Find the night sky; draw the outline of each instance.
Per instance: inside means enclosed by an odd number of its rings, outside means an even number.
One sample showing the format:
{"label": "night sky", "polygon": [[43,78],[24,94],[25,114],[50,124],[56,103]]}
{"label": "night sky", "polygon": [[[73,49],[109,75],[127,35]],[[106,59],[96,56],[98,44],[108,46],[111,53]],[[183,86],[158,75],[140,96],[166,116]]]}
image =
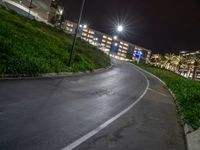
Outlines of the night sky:
{"label": "night sky", "polygon": [[[190,50],[192,51],[200,49],[200,0],[86,0],[86,2],[82,22],[87,23],[90,27],[103,32],[113,35],[115,31],[115,26],[119,23],[123,23],[126,29],[126,31],[121,35],[120,35],[122,39],[149,49],[153,50],[154,53],[168,53],[172,52],[177,53],[181,50]],[[66,18],[73,21],[77,21],[78,19],[79,11],[82,0],[63,0],[64,5],[66,13]]]}

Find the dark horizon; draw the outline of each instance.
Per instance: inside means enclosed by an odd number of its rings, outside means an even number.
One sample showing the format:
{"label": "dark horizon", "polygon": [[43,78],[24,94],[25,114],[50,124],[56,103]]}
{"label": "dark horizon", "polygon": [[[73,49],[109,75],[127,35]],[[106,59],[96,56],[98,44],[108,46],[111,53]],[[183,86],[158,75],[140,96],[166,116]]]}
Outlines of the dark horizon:
{"label": "dark horizon", "polygon": [[[112,35],[114,32],[115,23],[120,22],[125,22],[124,25],[126,26],[127,32],[122,36],[122,39],[127,41],[141,46],[145,48],[150,49],[155,53],[179,53],[179,50],[188,50],[192,51],[200,49],[200,0],[169,0],[165,1],[155,0],[132,0],[131,2],[127,0],[110,0],[109,2],[105,0],[99,1],[100,0],[86,1],[85,8],[84,10],[82,22],[87,23],[90,27],[95,29]],[[79,10],[82,0],[78,0],[74,1],[70,0],[66,1],[62,0],[65,8],[66,18],[73,21],[77,21]]]}

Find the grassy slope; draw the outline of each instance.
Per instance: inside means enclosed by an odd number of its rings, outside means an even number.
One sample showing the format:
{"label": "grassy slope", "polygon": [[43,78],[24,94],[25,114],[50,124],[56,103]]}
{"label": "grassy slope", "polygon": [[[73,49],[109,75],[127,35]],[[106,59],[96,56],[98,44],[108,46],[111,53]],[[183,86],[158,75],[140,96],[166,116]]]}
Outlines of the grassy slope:
{"label": "grassy slope", "polygon": [[69,56],[69,51],[71,47],[72,37],[56,29],[39,22],[32,20],[26,18],[12,12],[8,12],[8,11],[0,7],[0,75],[9,74],[20,75],[18,74],[35,75],[42,73],[57,72],[61,72],[74,71],[72,72],[91,70],[99,68],[106,67],[110,65],[110,61],[109,57],[99,50],[83,41],[79,40],[77,41],[77,45],[75,49],[74,60],[73,64],[71,68],[67,67]]}
{"label": "grassy slope", "polygon": [[180,112],[183,117],[184,121],[189,124],[192,125],[193,128],[196,129],[200,127],[200,84],[198,81],[194,81],[186,79],[174,73],[167,70],[162,69],[153,67],[153,66],[143,64],[139,64],[140,67],[152,73],[162,79],[173,92],[175,94],[178,106],[179,106]]}

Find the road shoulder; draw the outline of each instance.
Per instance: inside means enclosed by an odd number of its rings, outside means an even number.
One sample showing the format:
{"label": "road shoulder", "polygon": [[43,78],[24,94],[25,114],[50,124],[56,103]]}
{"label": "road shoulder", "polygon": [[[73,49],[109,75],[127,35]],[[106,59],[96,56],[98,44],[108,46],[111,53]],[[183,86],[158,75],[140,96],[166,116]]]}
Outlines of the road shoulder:
{"label": "road shoulder", "polygon": [[[187,149],[190,150],[199,150],[200,148],[200,129],[197,129],[195,132],[194,130],[191,126],[183,122],[185,121],[181,120],[181,124],[182,124],[184,130],[184,134],[186,141]],[[144,72],[149,75],[155,78],[161,82],[168,90],[172,96],[175,101],[176,99],[175,94],[170,90],[172,89],[167,88],[167,87],[164,81],[163,81],[158,77],[147,71],[143,69],[138,67],[139,66],[134,66],[136,67]]]}

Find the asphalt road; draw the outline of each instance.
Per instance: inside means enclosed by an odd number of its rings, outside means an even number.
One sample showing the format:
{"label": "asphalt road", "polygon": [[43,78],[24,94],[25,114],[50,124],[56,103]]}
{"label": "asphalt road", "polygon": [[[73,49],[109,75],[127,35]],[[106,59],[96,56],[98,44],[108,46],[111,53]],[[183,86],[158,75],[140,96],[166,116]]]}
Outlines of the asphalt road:
{"label": "asphalt road", "polygon": [[182,131],[173,101],[171,96],[159,81],[148,75],[144,76],[132,65],[125,62],[115,61],[113,68],[104,72],[87,75],[71,77],[42,79],[16,80],[10,80],[0,81],[0,150],[59,150],[67,147],[67,146],[96,128],[123,111],[132,104],[138,100],[148,87],[148,80],[150,84],[148,90],[144,97],[125,114],[80,145],[75,149],[92,149],[137,150],[185,150],[185,145]]}

